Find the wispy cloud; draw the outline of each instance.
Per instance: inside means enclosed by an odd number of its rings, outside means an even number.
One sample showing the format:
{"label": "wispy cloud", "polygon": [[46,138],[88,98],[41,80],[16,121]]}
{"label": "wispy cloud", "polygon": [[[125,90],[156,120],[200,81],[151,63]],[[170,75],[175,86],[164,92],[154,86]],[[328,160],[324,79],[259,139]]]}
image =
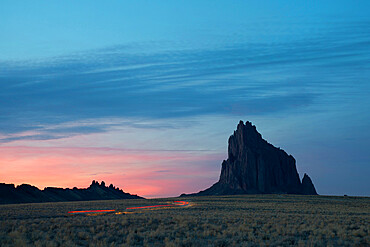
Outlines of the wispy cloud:
{"label": "wispy cloud", "polygon": [[[2,139],[2,143],[23,138],[10,134],[33,130],[39,134],[23,135],[24,139],[37,139],[60,138],[64,136],[105,131],[108,126],[96,125],[52,128],[46,126],[58,125],[68,122],[82,122],[88,119],[111,118],[141,118],[151,119],[217,114],[236,115],[262,115],[304,108],[313,104],[323,98],[329,98],[344,90],[349,93],[347,79],[357,79],[358,86],[363,87],[363,73],[364,61],[369,60],[368,47],[369,41],[369,30],[358,24],[356,28],[363,32],[354,34],[349,27],[343,27],[341,31],[333,36],[314,37],[310,40],[278,43],[265,45],[249,44],[234,44],[229,47],[207,50],[173,50],[158,52],[144,52],[124,46],[118,46],[75,56],[56,58],[44,61],[30,61],[22,63],[1,61],[0,78],[0,132],[11,136]],[[140,127],[151,127],[135,123],[129,123]],[[353,93],[362,93],[354,89]]]}
{"label": "wispy cloud", "polygon": [[[119,46],[80,54],[41,61],[10,62],[2,61],[0,76],[1,117],[0,132],[5,133],[15,133],[28,130],[40,129],[40,125],[57,124],[94,118],[115,117],[165,118],[211,114],[268,114],[307,106],[313,103],[316,99],[346,87],[344,81],[350,76],[357,78],[354,73],[363,71],[364,61],[368,60],[369,31],[360,23],[355,23],[349,26],[342,26],[338,32],[299,41],[295,40],[268,44],[238,43],[216,49],[151,51],[140,52],[138,47]],[[81,127],[80,132],[103,131],[104,127]],[[333,80],[337,73],[341,79]],[[359,31],[353,33],[354,28]]]}

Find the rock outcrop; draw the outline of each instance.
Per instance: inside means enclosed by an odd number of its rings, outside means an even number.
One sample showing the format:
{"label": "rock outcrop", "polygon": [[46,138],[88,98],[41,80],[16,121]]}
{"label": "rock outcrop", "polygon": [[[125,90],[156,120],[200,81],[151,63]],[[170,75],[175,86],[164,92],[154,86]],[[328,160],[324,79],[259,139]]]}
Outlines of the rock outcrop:
{"label": "rock outcrop", "polygon": [[278,193],[297,194],[316,195],[317,193],[311,180],[306,173],[301,183],[296,167],[296,162],[293,156],[287,154],[284,150],[275,147],[262,138],[261,134],[256,129],[249,121],[244,124],[241,120],[236,130],[230,137],[228,143],[228,159],[222,162],[221,174],[218,182],[208,189],[192,195],[221,195],[244,194],[255,194]]}
{"label": "rock outcrop", "polygon": [[302,194],[309,195],[317,195],[317,193],[312,181],[310,177],[305,173],[303,178],[302,181]]}
{"label": "rock outcrop", "polygon": [[51,187],[47,187],[43,190],[38,189],[37,187],[26,184],[23,184],[16,187],[12,184],[8,184],[0,183],[0,204],[21,203],[53,202],[72,201],[106,200],[121,199],[138,199],[143,198],[138,196],[123,192],[122,189],[116,188],[112,184],[107,188],[103,180],[100,184],[94,180],[88,188],[84,189],[79,189],[75,187],[72,189],[67,189]]}

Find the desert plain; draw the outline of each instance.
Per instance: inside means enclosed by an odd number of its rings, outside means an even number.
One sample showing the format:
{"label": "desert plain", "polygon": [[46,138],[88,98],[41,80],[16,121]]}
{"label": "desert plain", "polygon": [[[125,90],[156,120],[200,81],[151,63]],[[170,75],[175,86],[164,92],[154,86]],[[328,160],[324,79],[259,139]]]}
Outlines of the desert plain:
{"label": "desert plain", "polygon": [[[370,197],[328,196],[268,195],[236,195],[234,196],[188,197],[144,200],[140,199],[80,202],[71,202],[18,204],[0,205],[0,246],[370,246]],[[128,207],[165,204],[177,200],[189,201],[189,206],[137,210],[130,213],[95,215],[71,215],[67,213],[72,210],[97,209],[113,209],[117,212],[125,212]]]}

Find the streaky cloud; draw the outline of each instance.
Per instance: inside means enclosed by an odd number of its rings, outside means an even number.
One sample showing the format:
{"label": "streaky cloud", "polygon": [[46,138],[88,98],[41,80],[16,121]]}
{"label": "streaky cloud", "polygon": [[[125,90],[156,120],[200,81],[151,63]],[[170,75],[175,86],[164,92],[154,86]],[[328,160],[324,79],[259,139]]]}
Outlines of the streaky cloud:
{"label": "streaky cloud", "polygon": [[[23,139],[56,139],[75,135],[102,132],[106,131],[110,126],[97,123],[84,126],[49,128],[69,122],[79,123],[89,119],[119,118],[124,119],[160,119],[186,117],[205,115],[226,115],[233,116],[254,115],[287,114],[291,111],[308,111],[311,107],[326,101],[338,102],[342,97],[363,95],[364,90],[368,89],[364,61],[370,61],[369,48],[370,32],[363,23],[352,23],[352,25],[343,26],[335,33],[302,40],[273,42],[269,44],[237,43],[215,49],[160,50],[140,52],[140,43],[133,47],[125,46],[116,46],[84,53],[38,61],[1,61],[0,84],[0,132],[9,137],[1,138],[1,142]],[[161,127],[128,121],[126,124],[139,128]],[[348,80],[357,81],[357,88],[348,90]],[[36,131],[38,135],[12,136],[27,131]],[[162,123],[162,127],[171,127]]]}

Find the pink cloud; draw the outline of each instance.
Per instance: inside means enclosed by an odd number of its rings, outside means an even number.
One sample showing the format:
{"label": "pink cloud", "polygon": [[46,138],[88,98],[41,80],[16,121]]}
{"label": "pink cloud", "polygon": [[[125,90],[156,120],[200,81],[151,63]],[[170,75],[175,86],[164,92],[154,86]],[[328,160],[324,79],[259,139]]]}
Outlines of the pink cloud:
{"label": "pink cloud", "polygon": [[20,184],[27,183],[43,188],[47,186],[66,187],[87,187],[93,179],[100,181],[104,180],[107,184],[112,183],[127,192],[149,197],[157,197],[176,196],[182,193],[194,192],[203,189],[216,181],[219,173],[220,165],[223,156],[217,153],[169,151],[148,151],[102,148],[91,148],[35,147],[4,147],[0,148],[0,182]]}

